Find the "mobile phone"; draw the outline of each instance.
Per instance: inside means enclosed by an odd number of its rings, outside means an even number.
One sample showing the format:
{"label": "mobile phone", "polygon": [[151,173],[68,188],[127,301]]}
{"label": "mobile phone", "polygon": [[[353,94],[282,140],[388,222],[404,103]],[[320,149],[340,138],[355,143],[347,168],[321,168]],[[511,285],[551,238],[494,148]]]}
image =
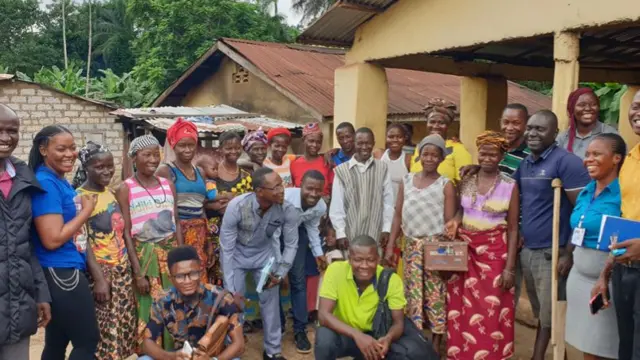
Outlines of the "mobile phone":
{"label": "mobile phone", "polygon": [[611,251],[612,255],[615,257],[621,256],[621,255],[625,254],[627,249],[626,248],[623,248],[619,249],[615,249]]}
{"label": "mobile phone", "polygon": [[602,293],[600,293],[590,300],[590,310],[593,315],[597,314],[599,311],[605,307],[604,297],[603,297]]}

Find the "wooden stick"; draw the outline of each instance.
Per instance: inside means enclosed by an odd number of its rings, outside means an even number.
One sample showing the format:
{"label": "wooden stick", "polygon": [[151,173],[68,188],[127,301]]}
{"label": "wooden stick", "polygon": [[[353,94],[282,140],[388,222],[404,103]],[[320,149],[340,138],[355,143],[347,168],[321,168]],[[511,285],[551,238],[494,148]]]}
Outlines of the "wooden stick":
{"label": "wooden stick", "polygon": [[554,190],[552,242],[552,328],[551,341],[553,352],[553,360],[563,360],[565,356],[565,335],[566,302],[558,300],[558,287],[559,281],[558,266],[560,246],[559,236],[560,234],[560,209],[561,201],[562,181],[557,178],[552,181],[552,186]]}

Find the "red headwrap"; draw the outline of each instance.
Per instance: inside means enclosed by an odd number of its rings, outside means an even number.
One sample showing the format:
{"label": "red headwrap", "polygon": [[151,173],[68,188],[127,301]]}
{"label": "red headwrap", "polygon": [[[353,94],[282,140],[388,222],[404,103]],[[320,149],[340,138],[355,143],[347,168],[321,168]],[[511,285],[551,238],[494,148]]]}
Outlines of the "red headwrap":
{"label": "red headwrap", "polygon": [[267,134],[267,139],[270,144],[272,140],[275,136],[281,135],[285,135],[289,137],[289,138],[292,136],[290,131],[288,129],[284,128],[276,128],[269,130]]}
{"label": "red headwrap", "polygon": [[176,120],[176,121],[167,131],[167,140],[172,150],[180,140],[184,138],[193,138],[197,143],[198,139],[198,131],[196,125],[189,121],[185,120],[181,117]]}
{"label": "red headwrap", "polygon": [[576,134],[576,120],[574,116],[575,107],[577,103],[580,96],[586,94],[592,94],[596,99],[599,102],[598,98],[592,89],[587,87],[575,89],[569,96],[567,102],[567,110],[569,119],[568,142],[567,147],[567,151],[573,153],[573,144],[575,140]]}
{"label": "red headwrap", "polygon": [[304,138],[308,135],[313,134],[318,134],[318,133],[322,134],[322,131],[320,127],[319,123],[315,122],[311,123],[309,123],[304,126],[302,134]]}

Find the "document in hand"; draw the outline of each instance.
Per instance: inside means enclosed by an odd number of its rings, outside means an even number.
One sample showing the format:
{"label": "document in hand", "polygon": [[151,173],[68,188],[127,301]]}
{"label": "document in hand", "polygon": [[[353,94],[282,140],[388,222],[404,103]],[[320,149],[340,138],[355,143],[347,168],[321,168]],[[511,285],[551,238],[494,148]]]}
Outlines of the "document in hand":
{"label": "document in hand", "polygon": [[624,241],[635,238],[640,238],[640,222],[615,216],[604,215],[601,222],[600,233],[598,240],[597,247],[598,250],[609,251],[609,247],[612,243]]}
{"label": "document in hand", "polygon": [[269,280],[269,276],[272,271],[273,266],[274,268],[275,259],[274,257],[270,257],[266,264],[261,271],[259,281],[256,287],[258,289],[256,289],[258,293],[262,293],[264,287],[267,283]]}

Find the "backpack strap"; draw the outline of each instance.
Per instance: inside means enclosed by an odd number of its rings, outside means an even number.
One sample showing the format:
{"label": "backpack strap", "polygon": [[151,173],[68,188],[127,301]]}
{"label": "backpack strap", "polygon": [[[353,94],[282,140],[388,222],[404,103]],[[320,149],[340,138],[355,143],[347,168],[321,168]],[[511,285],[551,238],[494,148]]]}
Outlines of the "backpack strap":
{"label": "backpack strap", "polygon": [[379,298],[379,302],[384,302],[386,297],[391,276],[393,275],[394,271],[390,269],[385,268],[381,273],[379,278],[378,279],[376,288]]}
{"label": "backpack strap", "polygon": [[228,291],[223,289],[221,289],[221,291],[216,294],[216,299],[210,311],[207,325],[206,329],[209,329],[211,325],[213,322],[213,320],[217,315],[220,305],[221,302],[228,293]]}

